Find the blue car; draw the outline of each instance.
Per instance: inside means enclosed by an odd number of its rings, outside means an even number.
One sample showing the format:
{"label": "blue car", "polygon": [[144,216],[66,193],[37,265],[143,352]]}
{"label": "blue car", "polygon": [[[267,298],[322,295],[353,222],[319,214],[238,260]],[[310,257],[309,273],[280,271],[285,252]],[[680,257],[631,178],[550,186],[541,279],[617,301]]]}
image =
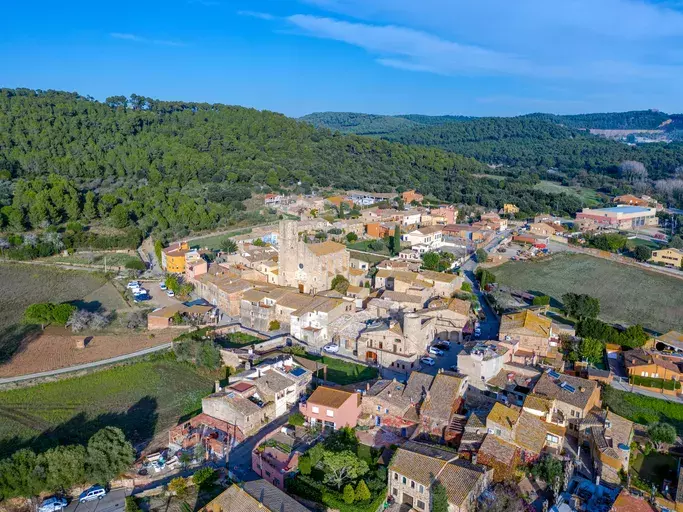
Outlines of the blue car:
{"label": "blue car", "polygon": [[106,490],[102,487],[98,485],[95,485],[84,491],[80,494],[79,499],[79,503],[85,503],[91,501],[97,500],[101,500],[106,494]]}

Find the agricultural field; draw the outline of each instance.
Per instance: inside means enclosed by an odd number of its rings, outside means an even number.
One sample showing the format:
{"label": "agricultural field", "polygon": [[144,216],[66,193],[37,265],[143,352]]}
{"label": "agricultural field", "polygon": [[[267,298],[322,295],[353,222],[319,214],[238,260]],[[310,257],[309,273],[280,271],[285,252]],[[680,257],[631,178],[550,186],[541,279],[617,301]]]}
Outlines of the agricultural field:
{"label": "agricultural field", "polygon": [[683,330],[683,280],[643,269],[593,257],[589,255],[562,253],[540,261],[519,261],[506,263],[494,269],[498,282],[516,289],[547,295],[561,304],[563,294],[569,292],[588,294],[599,299],[601,308],[600,318],[607,322],[629,325],[639,323],[646,328],[661,332],[672,330]]}
{"label": "agricultural field", "polygon": [[134,444],[149,440],[155,435],[176,424],[181,417],[197,412],[201,407],[201,399],[212,391],[214,377],[200,374],[188,364],[175,361],[169,354],[147,360],[96,372],[87,375],[9,391],[0,392],[0,457],[26,446],[41,450],[54,445],[85,442],[97,430],[108,425],[120,427]]}
{"label": "agricultural field", "polygon": [[125,267],[126,264],[135,261],[140,261],[139,256],[122,253],[112,252],[77,252],[72,255],[64,256],[55,256],[43,259],[43,261],[72,264],[105,265],[109,267]]}
{"label": "agricultural field", "polygon": [[209,236],[188,240],[189,247],[197,246],[203,249],[205,248],[211,250],[220,250],[222,241],[227,238],[249,233],[253,230],[250,228],[246,228],[224,233],[219,235]]}
{"label": "agricultural field", "polygon": [[581,199],[586,207],[592,207],[600,204],[600,196],[596,191],[589,188],[566,186],[556,182],[543,180],[534,186],[535,189],[543,192],[556,194],[559,193],[565,193]]}

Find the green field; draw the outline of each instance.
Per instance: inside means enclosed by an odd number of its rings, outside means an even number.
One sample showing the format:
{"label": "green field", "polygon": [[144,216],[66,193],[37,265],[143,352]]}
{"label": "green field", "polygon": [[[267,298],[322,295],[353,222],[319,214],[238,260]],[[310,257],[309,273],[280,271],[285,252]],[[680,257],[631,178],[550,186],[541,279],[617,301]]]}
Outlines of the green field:
{"label": "green field", "polygon": [[115,253],[77,253],[67,256],[56,256],[48,258],[45,261],[76,264],[106,265],[109,266],[125,266],[127,262],[136,261],[140,261],[139,257],[121,253]]}
{"label": "green field", "polygon": [[315,361],[319,361],[327,365],[327,380],[340,385],[346,385],[373,379],[378,377],[377,369],[336,358],[307,354],[302,357]]}
{"label": "green field", "polygon": [[227,238],[249,233],[253,230],[250,228],[245,228],[218,235],[210,236],[189,240],[188,243],[190,247],[198,246],[201,248],[206,248],[212,250],[220,250],[222,241]]}
{"label": "green field", "polygon": [[201,406],[201,399],[212,391],[213,379],[199,374],[188,364],[177,362],[166,355],[152,359],[93,373],[88,375],[0,393],[0,457],[26,445],[40,450],[53,445],[84,442],[97,430],[108,425],[119,426],[134,443],[144,441],[163,430],[176,424],[180,417],[197,411]]}
{"label": "green field", "polygon": [[556,182],[543,180],[534,186],[534,189],[553,194],[564,193],[575,196],[583,201],[584,205],[588,207],[598,205],[600,202],[600,198],[597,192],[594,190],[582,187],[565,186]]}
{"label": "green field", "polygon": [[638,323],[647,328],[662,332],[673,330],[683,330],[683,281],[677,278],[586,255],[564,253],[539,261],[522,261],[508,262],[493,270],[499,282],[513,288],[551,296],[554,300],[561,302],[563,293],[571,292],[588,294],[599,299],[601,308],[600,318],[605,321],[630,325]]}
{"label": "green field", "polygon": [[679,436],[683,435],[683,404],[666,400],[629,392],[618,390],[610,386],[606,386],[603,391],[603,405],[613,412],[639,424],[648,425],[652,423],[663,422],[673,425],[676,429]]}
{"label": "green field", "polygon": [[381,255],[385,255],[390,256],[389,248],[385,246],[382,250],[378,251],[371,248],[369,246],[374,240],[365,240],[352,243],[347,243],[347,247],[351,250],[359,251],[368,252]]}
{"label": "green field", "polygon": [[668,454],[662,453],[652,452],[647,455],[640,453],[631,461],[631,472],[635,473],[640,481],[645,484],[643,488],[649,490],[649,486],[654,483],[657,489],[661,489],[662,484],[664,480],[673,481],[676,477],[676,472],[678,465],[678,459]]}

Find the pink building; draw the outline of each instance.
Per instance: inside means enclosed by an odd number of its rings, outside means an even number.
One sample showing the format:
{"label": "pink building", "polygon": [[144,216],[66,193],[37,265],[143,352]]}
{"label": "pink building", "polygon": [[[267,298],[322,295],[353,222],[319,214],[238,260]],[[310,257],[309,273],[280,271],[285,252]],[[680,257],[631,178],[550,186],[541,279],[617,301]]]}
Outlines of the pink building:
{"label": "pink building", "polygon": [[353,392],[349,392],[324,386],[319,386],[307,400],[299,405],[300,411],[306,418],[311,426],[319,425],[325,428],[338,429],[344,427],[356,427],[358,419],[361,413],[361,399],[360,394]]}
{"label": "pink building", "polygon": [[455,207],[450,205],[446,205],[438,208],[432,208],[429,214],[435,217],[438,216],[442,217],[446,220],[446,224],[455,224],[457,219],[458,211]]}
{"label": "pink building", "polygon": [[263,441],[252,451],[252,470],[265,480],[284,491],[284,482],[287,476],[297,469],[300,453],[295,448],[295,438],[280,431],[275,431],[265,437]]}

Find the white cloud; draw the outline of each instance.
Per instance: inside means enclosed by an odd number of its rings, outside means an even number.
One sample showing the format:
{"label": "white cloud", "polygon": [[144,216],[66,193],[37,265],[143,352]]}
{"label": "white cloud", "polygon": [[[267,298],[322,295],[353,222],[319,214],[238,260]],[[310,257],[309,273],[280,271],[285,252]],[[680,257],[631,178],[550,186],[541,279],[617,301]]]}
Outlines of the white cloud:
{"label": "white cloud", "polygon": [[117,39],[131,41],[140,43],[167,46],[177,46],[175,47],[185,46],[185,43],[177,41],[157,39],[151,39],[134,34],[128,33],[124,33],[114,32],[109,34],[112,38]]}
{"label": "white cloud", "polygon": [[251,17],[255,18],[269,21],[275,19],[275,17],[269,13],[257,11],[245,10],[237,11],[237,14],[243,16]]}

